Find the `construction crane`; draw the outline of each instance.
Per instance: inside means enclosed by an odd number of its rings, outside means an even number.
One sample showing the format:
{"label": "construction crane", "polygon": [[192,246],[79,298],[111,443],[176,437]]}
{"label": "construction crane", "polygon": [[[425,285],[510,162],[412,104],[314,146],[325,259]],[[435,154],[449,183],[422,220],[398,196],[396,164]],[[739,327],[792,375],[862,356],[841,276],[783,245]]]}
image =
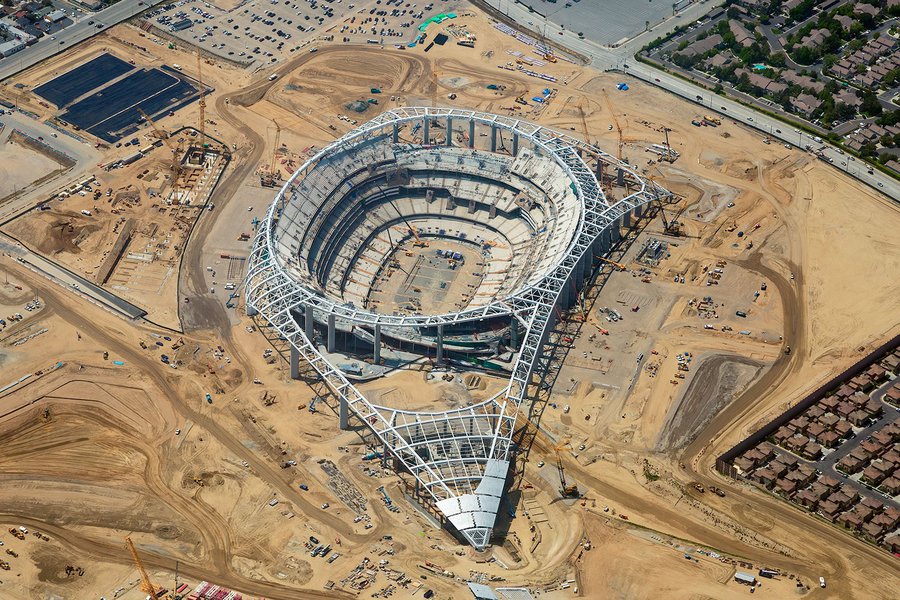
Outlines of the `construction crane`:
{"label": "construction crane", "polygon": [[596,256],[597,259],[601,261],[611,265],[617,268],[622,271],[628,270],[626,266],[622,264],[601,256]]}
{"label": "construction crane", "polygon": [[280,138],[281,128],[277,121],[273,120],[276,130],[273,147],[273,152],[271,161],[268,172],[262,174],[260,183],[265,187],[273,187],[280,177],[277,162],[278,151],[280,146]]}
{"label": "construction crane", "polygon": [[536,433],[542,436],[550,443],[556,456],[556,465],[560,480],[560,493],[563,498],[576,498],[581,495],[576,484],[567,484],[562,460],[561,450],[567,446],[571,448],[571,444],[569,439],[557,444],[549,436],[522,413],[514,404],[511,403],[506,405],[514,410],[517,421],[519,416],[523,416],[527,428],[529,425]]}
{"label": "construction crane", "polygon": [[[676,213],[673,218],[669,219],[666,214],[656,181],[656,176],[648,173],[647,177],[650,181],[652,186],[652,193],[654,196],[654,203],[657,207],[663,224],[665,233],[675,236],[681,236],[681,232],[679,218],[685,209],[686,205],[682,206]],[[662,174],[658,167],[655,167],[656,171]]]}
{"label": "construction crane", "polygon": [[181,153],[181,144],[175,145],[171,143],[169,134],[158,127],[148,114],[139,107],[136,109],[142,117],[150,126],[159,138],[171,152],[171,161],[170,169],[172,178],[173,196],[177,193],[179,187],[178,183],[181,175],[181,163],[180,159]]}
{"label": "construction crane", "polygon": [[589,134],[587,125],[586,120],[586,115],[584,109],[584,96],[579,103],[578,108],[580,116],[580,120],[582,131],[583,136],[586,143],[590,144]]}
{"label": "construction crane", "polygon": [[567,446],[571,447],[569,440],[567,440],[555,446],[554,450],[556,454],[557,469],[558,471],[560,482],[560,493],[563,498],[578,498],[580,493],[576,484],[567,485],[560,451]]}
{"label": "construction crane", "polygon": [[413,246],[420,247],[428,247],[429,245],[427,241],[422,240],[418,233],[418,231],[408,223],[405,222],[405,227],[396,228],[400,231],[405,232],[409,232],[416,240]]}
{"label": "construction crane", "polygon": [[202,59],[199,48],[197,52],[198,82],[200,89],[200,96],[198,104],[199,108],[199,126],[200,142],[202,147],[207,147],[205,132],[205,111],[206,107],[205,94],[206,90],[202,78]]}
{"label": "construction crane", "polygon": [[[432,107],[437,107],[438,84],[438,80],[436,68],[432,68],[431,72],[432,78]],[[429,140],[425,140],[422,142],[426,145],[430,143]]]}
{"label": "construction crane", "polygon": [[125,541],[135,564],[138,569],[141,579],[141,587],[142,591],[148,594],[153,598],[157,598],[161,589],[153,584],[150,580],[149,576],[144,567],[138,555],[135,547],[130,537],[126,537]]}
{"label": "construction crane", "polygon": [[624,145],[623,132],[622,128],[617,118],[608,95],[604,88],[602,92],[607,106],[610,112],[617,131],[618,138],[617,147],[617,159],[621,161],[622,159],[622,150]]}

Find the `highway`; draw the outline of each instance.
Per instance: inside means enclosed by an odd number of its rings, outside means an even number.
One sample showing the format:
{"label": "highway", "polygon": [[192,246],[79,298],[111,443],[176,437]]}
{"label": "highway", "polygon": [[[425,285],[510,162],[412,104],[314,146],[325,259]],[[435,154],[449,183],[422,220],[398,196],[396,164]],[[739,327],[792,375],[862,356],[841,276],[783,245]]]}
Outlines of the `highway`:
{"label": "highway", "polygon": [[0,81],[7,79],[71,47],[96,35],[150,7],[160,4],[164,0],[121,0],[121,1],[99,12],[85,15],[76,23],[54,34],[55,40],[51,40],[49,36],[45,36],[33,45],[11,56],[0,60]]}
{"label": "highway", "polygon": [[532,31],[537,39],[541,36],[537,32],[545,32],[549,41],[585,56],[596,69],[608,71],[617,70],[703,106],[699,113],[712,111],[781,142],[802,149],[810,144],[814,150],[823,149],[823,159],[855,179],[881,192],[895,201],[900,201],[900,182],[859,160],[848,156],[831,144],[815,142],[812,136],[781,121],[723,96],[718,95],[682,79],[637,61],[634,56],[639,49],[654,39],[666,35],[679,25],[685,25],[700,18],[721,2],[701,2],[690,5],[687,9],[617,47],[602,46],[588,39],[579,38],[576,33],[565,29],[535,13],[529,13],[525,6],[505,0],[479,0],[522,26]]}

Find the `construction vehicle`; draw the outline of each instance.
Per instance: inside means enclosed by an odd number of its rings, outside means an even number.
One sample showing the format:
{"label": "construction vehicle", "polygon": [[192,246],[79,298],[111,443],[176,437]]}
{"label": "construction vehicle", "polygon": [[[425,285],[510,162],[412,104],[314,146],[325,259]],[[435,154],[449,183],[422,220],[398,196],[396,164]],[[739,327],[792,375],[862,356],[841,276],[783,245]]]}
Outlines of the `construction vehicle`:
{"label": "construction vehicle", "polygon": [[161,588],[153,584],[150,580],[149,576],[144,567],[138,555],[135,547],[129,536],[125,538],[126,545],[130,552],[133,560],[139,572],[141,579],[141,590],[153,598],[158,598]]}
{"label": "construction vehicle", "polygon": [[260,178],[260,184],[264,187],[274,187],[280,178],[280,172],[277,167],[277,158],[280,141],[281,128],[277,121],[273,120],[276,130],[274,141],[272,159],[267,173],[263,173]]}
{"label": "construction vehicle", "polygon": [[571,447],[571,443],[568,440],[558,445],[554,448],[556,455],[557,468],[560,480],[560,493],[563,498],[578,498],[580,493],[576,484],[567,484],[560,451],[567,446]]}
{"label": "construction vehicle", "polygon": [[721,125],[721,120],[718,118],[714,116],[706,115],[705,117],[704,115],[704,120],[717,126]]}
{"label": "construction vehicle", "polygon": [[611,260],[604,257],[597,256],[596,258],[602,262],[609,264],[615,267],[621,271],[626,271],[627,267],[624,265]]}
{"label": "construction vehicle", "polygon": [[406,228],[399,228],[401,231],[408,232],[414,237],[415,241],[413,245],[416,247],[424,248],[429,246],[428,242],[421,239],[416,228],[412,227],[410,224],[406,223]]}

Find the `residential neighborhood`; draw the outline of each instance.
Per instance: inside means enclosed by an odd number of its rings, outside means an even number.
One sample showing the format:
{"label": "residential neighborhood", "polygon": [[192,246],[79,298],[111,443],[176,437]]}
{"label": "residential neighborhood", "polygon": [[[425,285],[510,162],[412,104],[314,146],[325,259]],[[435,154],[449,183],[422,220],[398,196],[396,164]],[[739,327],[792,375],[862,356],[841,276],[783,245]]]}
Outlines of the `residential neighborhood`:
{"label": "residential neighborhood", "polygon": [[645,48],[641,57],[687,76],[720,94],[727,94],[790,119],[807,121],[809,128],[860,157],[877,161],[900,173],[900,113],[894,100],[900,93],[900,25],[900,0],[728,0],[721,8],[666,39],[656,40]]}

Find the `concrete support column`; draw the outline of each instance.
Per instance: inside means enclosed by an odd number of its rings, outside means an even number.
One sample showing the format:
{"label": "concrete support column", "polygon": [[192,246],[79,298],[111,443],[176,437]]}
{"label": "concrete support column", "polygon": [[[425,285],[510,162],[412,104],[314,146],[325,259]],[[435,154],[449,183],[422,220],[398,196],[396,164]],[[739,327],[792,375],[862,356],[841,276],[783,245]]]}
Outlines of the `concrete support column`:
{"label": "concrete support column", "polygon": [[563,285],[559,295],[559,299],[558,303],[560,310],[565,310],[570,307],[571,289],[571,279],[569,277]]}
{"label": "concrete support column", "polygon": [[644,205],[636,205],[632,212],[637,219],[638,217],[638,219],[642,216],[643,210]]}
{"label": "concrete support column", "polygon": [[575,279],[578,290],[581,288],[584,282],[585,272],[585,256],[576,263],[575,270]]}
{"label": "concrete support column", "polygon": [[345,397],[341,396],[339,402],[339,427],[341,430],[345,430],[349,429],[349,405]]}
{"label": "concrete support column", "polygon": [[334,352],[335,348],[335,330],[336,332],[335,319],[336,319],[334,314],[329,314],[327,324],[327,341],[326,348],[329,353]]}
{"label": "concrete support column", "polygon": [[599,157],[596,163],[595,172],[598,182],[602,183],[603,179],[604,167],[604,163]]}
{"label": "concrete support column", "polygon": [[430,117],[427,116],[423,118],[423,136],[422,145],[430,145]]}
{"label": "concrete support column", "polygon": [[469,139],[468,148],[475,148],[475,137],[476,123],[474,119],[469,121]]}
{"label": "concrete support column", "polygon": [[517,133],[513,133],[512,142],[512,151],[511,153],[514,158],[518,153],[519,140],[519,136]]}
{"label": "concrete support column", "polygon": [[438,325],[437,328],[436,358],[436,364],[443,364],[444,357],[443,356],[443,325]]}
{"label": "concrete support column", "polygon": [[453,131],[452,116],[447,117],[446,139],[445,143],[448,147],[453,145]]}
{"label": "concrete support column", "polygon": [[310,342],[312,342],[314,338],[314,328],[313,307],[310,305],[306,305],[305,309],[304,322],[305,335]]}
{"label": "concrete support column", "polygon": [[381,328],[380,324],[376,324],[374,330],[374,363],[379,365],[381,358]]}
{"label": "concrete support column", "polygon": [[399,142],[399,125],[396,123],[393,124],[392,133],[392,142],[396,144],[397,143]]}
{"label": "concrete support column", "polygon": [[621,167],[617,169],[617,174],[616,185],[622,187],[624,187],[625,183],[624,178],[624,171]]}
{"label": "concrete support column", "polygon": [[613,237],[613,229],[606,228],[603,233],[603,238],[605,247],[604,250],[604,254],[610,250],[612,245]]}
{"label": "concrete support column", "polygon": [[300,372],[299,368],[300,360],[300,353],[295,347],[291,346],[290,349],[290,378],[294,380],[300,379]]}
{"label": "concrete support column", "polygon": [[496,152],[497,148],[497,128],[495,125],[491,125],[491,144],[490,148],[491,152]]}
{"label": "concrete support column", "polygon": [[511,319],[510,336],[510,345],[513,350],[517,350],[519,345],[518,319],[514,315]]}

